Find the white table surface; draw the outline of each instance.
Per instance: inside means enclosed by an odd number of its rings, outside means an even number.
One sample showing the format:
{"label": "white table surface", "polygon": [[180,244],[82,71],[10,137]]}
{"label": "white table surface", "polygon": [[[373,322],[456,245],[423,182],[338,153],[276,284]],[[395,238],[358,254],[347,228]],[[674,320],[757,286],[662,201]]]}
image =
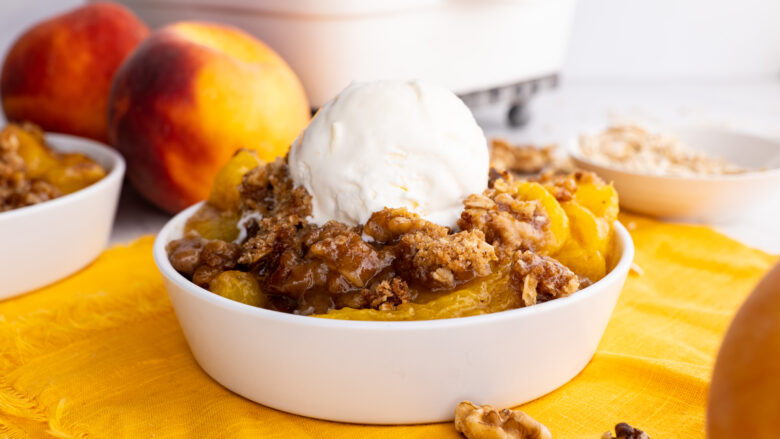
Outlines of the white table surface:
{"label": "white table surface", "polygon": [[[652,83],[626,84],[582,83],[563,83],[556,91],[544,91],[531,102],[531,122],[522,130],[513,130],[504,125],[504,114],[501,108],[478,109],[476,116],[488,137],[501,136],[517,142],[528,142],[542,144],[565,141],[584,129],[603,126],[608,123],[629,121],[653,125],[678,126],[682,125],[713,126],[743,131],[780,140],[780,81],[770,81],[713,83],[703,84],[694,82],[670,84]],[[711,225],[724,233],[746,244],[773,253],[780,253],[780,187],[773,198],[737,221]],[[130,190],[125,188],[117,215],[115,226],[111,239],[112,243],[126,242],[142,235],[156,233],[170,216],[148,205]]]}

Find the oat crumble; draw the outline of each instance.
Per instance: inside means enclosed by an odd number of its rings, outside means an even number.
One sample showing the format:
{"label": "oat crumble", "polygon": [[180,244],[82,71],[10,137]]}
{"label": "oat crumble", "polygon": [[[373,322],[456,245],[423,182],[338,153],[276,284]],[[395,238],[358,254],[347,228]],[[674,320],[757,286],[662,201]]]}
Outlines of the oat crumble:
{"label": "oat crumble", "polygon": [[674,136],[649,132],[639,126],[631,125],[612,126],[598,135],[582,135],[579,141],[580,151],[584,157],[602,165],[615,166],[628,171],[658,175],[686,177],[741,174],[750,171],[719,157],[712,157],[692,149]]}

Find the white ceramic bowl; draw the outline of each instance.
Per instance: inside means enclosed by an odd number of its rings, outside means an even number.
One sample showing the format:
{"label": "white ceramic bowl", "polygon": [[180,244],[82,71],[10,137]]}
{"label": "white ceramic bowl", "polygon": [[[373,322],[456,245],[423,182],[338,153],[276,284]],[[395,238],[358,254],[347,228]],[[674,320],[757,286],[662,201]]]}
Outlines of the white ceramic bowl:
{"label": "white ceramic bowl", "polygon": [[593,356],[626,278],[635,250],[626,228],[616,222],[617,243],[621,255],[615,268],[603,279],[571,296],[525,308],[480,316],[427,321],[398,322],[344,321],[294,315],[249,306],[221,297],[193,284],[173,269],[165,251],[165,244],[180,237],[187,218],[199,208],[198,204],[178,214],[159,233],[154,246],[154,255],[186,338],[197,361],[210,376],[230,390],[261,404],[295,414],[335,421],[376,424],[403,424],[447,421],[452,419],[457,403],[466,399],[499,407],[513,406],[532,400],[559,387],[579,373]]}
{"label": "white ceramic bowl", "polygon": [[80,152],[90,157],[107,170],[107,175],[99,181],[77,192],[35,205],[0,213],[0,300],[39,288],[61,279],[77,271],[95,259],[105,247],[110,234],[125,170],[125,162],[117,152],[94,141],[68,135],[52,134],[45,137],[52,148],[65,152]]}
{"label": "white ceramic bowl", "polygon": [[607,181],[612,181],[619,194],[621,206],[626,209],[656,217],[692,221],[714,222],[737,218],[769,196],[777,194],[780,189],[780,142],[751,135],[713,128],[686,128],[665,131],[673,134],[689,146],[712,156],[722,157],[733,163],[752,169],[768,168],[763,171],[734,175],[698,177],[671,177],[637,173],[593,162],[581,154],[577,139],[570,141],[568,146],[569,152],[578,167],[595,172]]}

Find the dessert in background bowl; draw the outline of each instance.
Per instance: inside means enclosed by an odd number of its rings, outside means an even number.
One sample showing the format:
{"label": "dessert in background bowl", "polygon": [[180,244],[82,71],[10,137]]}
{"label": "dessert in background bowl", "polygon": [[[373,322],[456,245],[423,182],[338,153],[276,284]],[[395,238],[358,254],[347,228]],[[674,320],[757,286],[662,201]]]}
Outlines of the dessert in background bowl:
{"label": "dessert in background bowl", "polygon": [[190,346],[202,367],[221,384],[253,400],[294,413],[348,422],[405,423],[441,421],[452,418],[452,407],[465,398],[490,401],[503,406],[522,403],[560,386],[583,368],[595,350],[628,271],[633,250],[629,235],[617,222],[617,193],[591,173],[523,180],[490,170],[486,140],[465,105],[447,90],[421,82],[383,81],[353,84],[322,109],[295,142],[289,156],[264,165],[249,151],[240,151],[216,177],[209,200],[179,214],[159,233],[154,254]]}
{"label": "dessert in background bowl", "polygon": [[65,135],[44,135],[40,129],[29,124],[18,125],[10,124],[0,131],[0,240],[3,244],[3,250],[0,254],[0,299],[5,298],[43,286],[60,279],[78,270],[95,258],[103,249],[109,237],[124,172],[124,162],[118,153],[93,141]]}
{"label": "dessert in background bowl", "polygon": [[43,132],[37,126],[27,123],[22,125],[10,124],[0,131],[0,212],[7,211],[40,203],[74,192],[90,185],[105,177],[106,173],[102,166],[80,152],[65,153],[53,150],[47,146]]}
{"label": "dessert in background bowl", "polygon": [[672,219],[713,222],[732,219],[776,193],[776,188],[780,186],[780,142],[747,134],[713,128],[682,128],[671,130],[671,134],[653,133],[636,126],[615,126],[595,134],[586,134],[568,144],[570,155],[578,167],[597,173],[607,181],[612,181],[620,194],[620,205],[626,209],[653,216]]}

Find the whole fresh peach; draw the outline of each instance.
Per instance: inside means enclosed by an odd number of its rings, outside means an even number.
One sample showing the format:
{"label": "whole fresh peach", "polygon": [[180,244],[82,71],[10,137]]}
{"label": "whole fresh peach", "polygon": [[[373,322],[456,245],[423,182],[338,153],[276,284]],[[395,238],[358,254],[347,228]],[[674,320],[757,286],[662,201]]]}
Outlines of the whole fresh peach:
{"label": "whole fresh peach", "polygon": [[720,348],[714,368],[708,397],[707,420],[707,439],[749,438],[754,439],[773,439],[779,436],[780,392],[780,263],[763,278],[743,304],[732,321]]}
{"label": "whole fresh peach", "polygon": [[0,84],[3,108],[8,119],[32,121],[48,131],[54,131],[92,138],[103,142],[107,142],[107,103],[113,76],[124,59],[149,33],[149,29],[125,7],[110,3],[93,3],[39,23],[21,35],[11,48],[4,62]]}
{"label": "whole fresh peach", "polygon": [[282,58],[266,45],[238,29],[215,24],[181,21],[154,32],[123,64],[116,76],[109,103],[109,139],[127,158],[129,179],[143,196],[164,210],[175,212],[207,197],[212,181],[220,169],[239,148],[255,150],[261,159],[268,161],[286,153],[290,145],[309,120],[310,108],[299,80]]}

